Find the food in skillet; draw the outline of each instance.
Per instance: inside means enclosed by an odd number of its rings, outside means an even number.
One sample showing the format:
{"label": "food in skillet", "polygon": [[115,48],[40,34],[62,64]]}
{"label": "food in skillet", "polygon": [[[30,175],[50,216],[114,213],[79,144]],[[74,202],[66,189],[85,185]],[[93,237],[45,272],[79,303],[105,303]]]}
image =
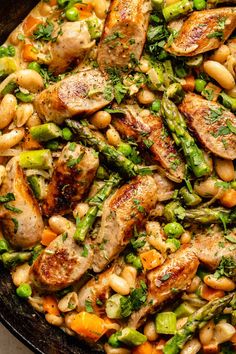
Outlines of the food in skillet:
{"label": "food in skillet", "polygon": [[234,1],[194,0],[111,0],[49,0],[40,2],[14,31],[0,48],[0,208],[1,235],[0,242],[0,260],[3,266],[10,269],[17,295],[32,305],[51,324],[59,327],[65,332],[102,345],[106,354],[157,354],[236,353],[236,176],[235,171],[236,149],[236,37],[236,10]]}

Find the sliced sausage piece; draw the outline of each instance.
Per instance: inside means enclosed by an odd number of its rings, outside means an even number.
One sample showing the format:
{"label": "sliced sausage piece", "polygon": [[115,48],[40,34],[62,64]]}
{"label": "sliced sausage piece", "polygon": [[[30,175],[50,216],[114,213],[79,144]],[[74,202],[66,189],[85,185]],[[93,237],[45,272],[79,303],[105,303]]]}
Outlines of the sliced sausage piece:
{"label": "sliced sausage piece", "polygon": [[201,143],[214,154],[226,159],[232,160],[236,159],[236,134],[230,129],[235,129],[236,125],[236,119],[235,115],[216,102],[206,100],[200,96],[193,93],[187,93],[179,108],[186,118],[188,127],[192,130]]}
{"label": "sliced sausage piece", "polygon": [[48,216],[55,214],[64,214],[70,212],[75,203],[80,201],[87,193],[94,178],[99,164],[98,156],[94,150],[75,143],[68,143],[62,151],[55,167],[51,181],[48,188],[47,196],[44,202],[43,207],[44,214]]}
{"label": "sliced sausage piece", "polygon": [[193,56],[218,48],[229,37],[236,27],[236,7],[228,7],[208,10],[194,11],[184,23],[179,33],[170,46],[166,45],[165,49],[169,52],[177,56]]}
{"label": "sliced sausage piece", "polygon": [[104,30],[98,49],[98,58],[97,58],[100,69],[105,73],[108,68],[115,67],[122,70],[131,67],[136,61],[140,59],[145,41],[151,7],[150,0],[113,0],[111,4],[105,24]]}
{"label": "sliced sausage piece", "polygon": [[91,264],[93,256],[92,250],[88,243],[86,247],[86,254],[84,253],[84,249],[75,242],[73,238],[73,235],[75,231],[75,227],[68,230],[68,231],[59,236],[54,240],[50,244],[35,261],[31,268],[30,274],[30,278],[35,287],[41,290],[49,292],[58,291],[69,286],[80,279],[84,273],[88,270]]}
{"label": "sliced sausage piece", "polygon": [[139,176],[129,182],[116,191],[112,197],[105,202],[103,209],[101,224],[96,240],[94,260],[93,263],[93,270],[96,272],[101,272],[126,246],[132,236],[134,227],[138,227],[143,223],[151,209],[153,209],[157,201],[157,187],[154,179],[150,176]]}
{"label": "sliced sausage piece", "polygon": [[146,116],[140,116],[139,112],[141,111],[140,107],[133,105],[127,105],[122,109],[125,113],[113,118],[114,127],[124,136],[134,138],[141,146],[141,148],[145,148],[149,150],[154,160],[160,163],[170,178],[177,182],[181,182],[184,177],[185,165],[181,155],[176,149],[173,141],[166,130],[161,118],[150,113]]}
{"label": "sliced sausage piece", "polygon": [[183,246],[169,258],[167,260],[164,264],[156,268],[148,273],[147,278],[148,296],[146,301],[147,305],[141,308],[139,311],[132,313],[128,323],[128,327],[137,328],[142,324],[148,314],[151,314],[155,312],[159,305],[174,298],[176,296],[176,292],[183,291],[186,289],[195,275],[199,264],[198,258],[194,253],[190,246]]}
{"label": "sliced sausage piece", "polygon": [[[4,235],[13,247],[21,249],[26,249],[32,247],[41,240],[42,233],[44,226],[42,218],[38,204],[27,182],[23,171],[19,165],[17,158],[12,158],[6,166],[7,173],[0,190],[0,195],[2,196],[8,193],[13,193],[15,200],[1,205],[0,212],[2,218],[1,223],[2,221]],[[5,209],[13,206],[17,211]]]}
{"label": "sliced sausage piece", "polygon": [[50,121],[60,124],[67,118],[77,115],[91,114],[102,108],[111,102],[113,98],[112,93],[108,96],[104,93],[106,90],[107,82],[100,72],[99,70],[94,69],[80,72],[77,74],[72,75],[53,85],[41,92],[36,98],[34,102],[37,113],[43,120]]}

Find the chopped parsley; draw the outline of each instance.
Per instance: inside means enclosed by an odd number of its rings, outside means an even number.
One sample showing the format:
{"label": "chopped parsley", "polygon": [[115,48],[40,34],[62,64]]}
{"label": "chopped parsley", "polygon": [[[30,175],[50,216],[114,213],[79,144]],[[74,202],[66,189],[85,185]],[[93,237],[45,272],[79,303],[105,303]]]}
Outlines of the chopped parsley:
{"label": "chopped parsley", "polygon": [[91,313],[95,312],[93,310],[93,309],[91,301],[87,300],[85,300],[85,306],[86,312]]}
{"label": "chopped parsley", "polygon": [[107,43],[119,38],[124,38],[125,36],[125,35],[119,32],[114,32],[114,33],[110,35],[105,38],[104,43]]}
{"label": "chopped parsley", "polygon": [[124,318],[129,317],[133,311],[137,311],[138,310],[146,303],[147,297],[147,288],[146,284],[142,281],[140,283],[140,287],[133,290],[131,292],[129,296],[124,296],[120,299],[121,315]]}
{"label": "chopped parsley", "polygon": [[6,195],[2,196],[0,196],[0,203],[4,203],[12,201],[16,200],[15,199],[15,197],[13,193],[7,193]]}
{"label": "chopped parsley", "polygon": [[22,210],[19,209],[11,205],[6,203],[5,205],[4,203],[4,208],[10,211],[17,213],[22,213]]}
{"label": "chopped parsley", "polygon": [[42,23],[37,26],[35,31],[33,33],[33,39],[37,40],[46,41],[51,41],[53,40],[52,35],[54,28],[54,26],[52,22],[48,21],[47,20],[45,24],[42,24]]}
{"label": "chopped parsley", "polygon": [[217,279],[223,276],[229,277],[233,277],[236,276],[236,262],[233,257],[225,257],[223,256],[219,265],[214,275]]}
{"label": "chopped parsley", "polygon": [[148,149],[155,143],[151,140],[149,139],[148,139],[144,139],[143,142]]}
{"label": "chopped parsley", "polygon": [[87,245],[84,245],[83,248],[83,250],[81,254],[82,257],[87,257],[88,256],[89,248]]}
{"label": "chopped parsley", "polygon": [[13,218],[11,219],[14,224],[14,233],[16,234],[18,230],[19,224],[18,220],[15,218]]}
{"label": "chopped parsley", "polygon": [[113,99],[113,89],[111,85],[107,85],[104,89],[103,96],[105,100],[110,101]]}
{"label": "chopped parsley", "polygon": [[15,55],[15,47],[11,45],[7,46],[0,46],[0,58],[5,57],[14,57]]}
{"label": "chopped parsley", "polygon": [[76,146],[77,144],[75,142],[71,142],[69,145],[69,150],[73,152],[74,150],[75,152]]}
{"label": "chopped parsley", "polygon": [[62,241],[65,242],[68,236],[68,233],[66,232],[65,231],[62,235]]}
{"label": "chopped parsley", "polygon": [[78,158],[71,158],[67,161],[67,165],[69,168],[73,168],[74,167],[78,164],[79,164],[82,159],[83,159],[85,152],[82,152],[79,156]]}
{"label": "chopped parsley", "polygon": [[161,279],[162,282],[164,282],[168,280],[172,275],[172,273],[168,273],[164,275]]}

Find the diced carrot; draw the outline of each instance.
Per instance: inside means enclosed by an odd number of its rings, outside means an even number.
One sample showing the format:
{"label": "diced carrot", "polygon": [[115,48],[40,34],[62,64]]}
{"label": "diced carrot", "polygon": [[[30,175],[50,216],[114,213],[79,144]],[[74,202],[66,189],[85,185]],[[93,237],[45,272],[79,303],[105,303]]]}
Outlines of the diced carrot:
{"label": "diced carrot", "polygon": [[91,17],[93,8],[92,4],[83,4],[79,3],[74,5],[79,11],[79,19],[81,20]]}
{"label": "diced carrot", "polygon": [[49,3],[50,6],[56,6],[57,4],[57,0],[50,0]]}
{"label": "diced carrot", "polygon": [[31,134],[29,132],[25,137],[23,143],[22,141],[22,146],[23,150],[32,150],[41,149],[42,147],[42,145],[37,141],[33,139]]}
{"label": "diced carrot", "polygon": [[147,341],[147,342],[144,343],[140,345],[135,347],[132,351],[132,354],[156,354],[156,353],[155,349],[151,343]]}
{"label": "diced carrot", "polygon": [[25,44],[22,50],[22,56],[24,61],[29,62],[36,61],[37,59],[37,51],[35,47],[31,44]]}
{"label": "diced carrot", "polygon": [[185,91],[189,91],[193,92],[195,88],[195,79],[193,75],[192,75],[185,77],[184,81],[186,82],[182,83],[183,90]]}
{"label": "diced carrot", "polygon": [[61,315],[60,314],[60,312],[58,308],[58,304],[56,298],[53,296],[48,295],[43,298],[43,308],[45,313],[47,313],[57,316]]}
{"label": "diced carrot", "polygon": [[45,246],[48,246],[58,235],[51,230],[51,229],[46,227],[43,231],[41,240],[41,244]]}
{"label": "diced carrot", "polygon": [[208,100],[216,102],[221,91],[221,88],[211,83],[208,83],[205,88],[202,92],[202,96],[206,97]]}
{"label": "diced carrot", "polygon": [[88,338],[94,341],[97,341],[106,331],[105,321],[101,318],[94,314],[88,313],[83,311],[83,312],[78,313],[73,319],[71,323],[71,329],[80,335]]}
{"label": "diced carrot", "polygon": [[39,24],[43,22],[39,19],[30,15],[28,16],[27,16],[23,23],[23,29],[26,36],[30,36]]}
{"label": "diced carrot", "polygon": [[228,208],[232,208],[232,207],[236,206],[236,190],[232,189],[229,189],[225,191],[220,199],[221,204],[226,207]]}
{"label": "diced carrot", "polygon": [[145,270],[150,270],[155,268],[163,263],[163,258],[162,256],[157,250],[153,249],[142,253],[140,256],[142,263],[143,266]]}
{"label": "diced carrot", "polygon": [[208,301],[210,301],[219,298],[223,297],[225,295],[224,291],[221,290],[217,290],[207,286],[208,285],[204,284],[200,287],[199,291],[199,295],[204,299]]}
{"label": "diced carrot", "polygon": [[218,344],[214,341],[212,341],[212,342],[206,345],[203,345],[203,353],[206,354],[218,354],[219,352],[219,348]]}

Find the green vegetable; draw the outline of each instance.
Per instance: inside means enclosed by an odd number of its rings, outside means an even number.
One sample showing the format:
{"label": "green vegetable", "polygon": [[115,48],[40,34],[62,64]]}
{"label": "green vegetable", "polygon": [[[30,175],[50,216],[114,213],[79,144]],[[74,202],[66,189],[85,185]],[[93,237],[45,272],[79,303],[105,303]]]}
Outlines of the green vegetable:
{"label": "green vegetable", "polygon": [[17,65],[16,60],[10,57],[3,57],[5,58],[0,58],[0,79],[3,79],[8,75],[16,71],[17,69]]}
{"label": "green vegetable", "polygon": [[39,150],[25,151],[20,153],[19,158],[19,163],[22,168],[31,169],[50,169],[52,166],[52,158],[50,150],[46,149],[44,150]]}
{"label": "green vegetable", "polygon": [[66,128],[63,128],[61,132],[62,132],[62,138],[67,141],[71,141],[73,137],[73,134],[69,128],[65,127]]}
{"label": "green vegetable", "polygon": [[1,92],[1,95],[4,96],[7,94],[12,93],[17,89],[17,85],[16,83],[12,81],[13,82],[9,82],[4,88]]}
{"label": "green vegetable", "polygon": [[165,219],[169,222],[175,221],[177,219],[183,220],[185,217],[186,212],[185,210],[178,201],[173,201],[167,204],[166,205],[164,209],[164,215]]}
{"label": "green vegetable", "polygon": [[17,99],[25,103],[29,103],[33,101],[34,100],[34,96],[33,95],[29,93],[25,93],[21,91],[17,91],[15,95]]}
{"label": "green vegetable", "polygon": [[30,252],[6,252],[2,254],[0,259],[5,267],[8,268],[12,268],[18,265],[19,264],[24,263],[30,260],[32,256],[32,253]]}
{"label": "green vegetable", "polygon": [[[196,56],[195,56],[187,60],[186,63],[189,67],[196,67],[200,66],[203,62],[203,55],[201,54]],[[202,0],[204,1],[206,0]]]}
{"label": "green vegetable", "polygon": [[152,64],[152,68],[147,72],[148,80],[148,85],[151,89],[156,90],[164,90],[164,86],[163,85],[165,81],[164,74],[163,66],[161,63],[155,62],[156,63],[151,62]]}
{"label": "green vegetable", "polygon": [[39,63],[37,62],[30,62],[28,65],[28,69],[34,70],[35,71],[39,73],[41,72],[41,67]]}
{"label": "green vegetable", "polygon": [[184,231],[184,229],[180,223],[176,222],[172,222],[165,225],[164,230],[165,233],[168,237],[173,238],[179,238],[182,234]]}
{"label": "green vegetable", "polygon": [[196,91],[201,93],[204,89],[207,84],[207,82],[205,80],[201,79],[196,79],[195,82],[195,89]]}
{"label": "green vegetable", "polygon": [[106,302],[106,313],[108,317],[108,318],[113,319],[118,319],[122,317],[121,314],[121,306],[120,302],[121,302],[122,295],[118,294],[113,294]]}
{"label": "green vegetable", "polygon": [[236,98],[232,97],[228,95],[224,92],[221,92],[219,96],[219,98],[222,103],[225,107],[229,109],[233,112],[236,112]]}
{"label": "green vegetable", "polygon": [[121,342],[118,340],[118,336],[120,333],[121,332],[117,332],[113,334],[109,337],[108,342],[108,344],[115,348],[119,348],[121,346]]}
{"label": "green vegetable", "polygon": [[234,296],[233,293],[218,299],[209,302],[189,316],[187,323],[179,330],[176,333],[165,345],[163,349],[164,354],[178,354],[181,350],[186,342],[193,337],[196,331],[201,328],[210,320],[223,312],[224,308],[230,303]]}
{"label": "green vegetable", "polygon": [[101,180],[104,180],[108,178],[109,176],[106,170],[103,166],[100,165],[97,170],[96,177]]}
{"label": "green vegetable", "polygon": [[174,312],[176,315],[177,319],[185,317],[187,317],[193,313],[194,313],[196,309],[189,304],[190,303],[184,302],[178,306],[175,310]]}
{"label": "green vegetable", "polygon": [[190,193],[187,187],[182,187],[179,192],[184,201],[187,206],[191,206],[192,207],[198,205],[200,202],[201,204],[202,199],[195,193],[194,192]]}
{"label": "green vegetable", "polygon": [[155,113],[158,113],[160,111],[161,107],[161,101],[160,99],[156,99],[152,104],[150,108],[151,111]]}
{"label": "green vegetable", "polygon": [[176,144],[182,147],[184,155],[185,155],[188,165],[192,170],[196,177],[201,177],[210,174],[210,168],[205,160],[203,152],[196,144],[192,136],[188,133],[186,123],[184,119],[178,110],[175,104],[167,98],[163,96],[162,103],[162,112],[166,122],[171,132]]}
{"label": "green vegetable", "polygon": [[54,123],[46,123],[41,125],[40,125],[30,128],[30,133],[35,140],[42,142],[46,142],[46,141],[54,139],[60,137],[62,133],[60,128]]}
{"label": "green vegetable", "polygon": [[215,272],[214,275],[217,279],[221,277],[221,276],[225,276],[231,278],[235,278],[236,276],[236,262],[233,257],[227,257],[223,256],[218,267]]}
{"label": "green vegetable", "polygon": [[56,140],[51,140],[50,142],[49,140],[46,144],[46,148],[53,151],[57,151],[58,150],[60,145],[58,141]]}
{"label": "green vegetable", "polygon": [[168,22],[181,16],[185,15],[193,9],[193,5],[192,1],[186,0],[182,0],[163,8],[162,12],[165,19]]}
{"label": "green vegetable", "polygon": [[7,45],[9,46],[0,46],[0,58],[7,57],[14,57],[15,55],[15,47],[11,45]]}
{"label": "green vegetable", "polygon": [[140,257],[135,255],[134,253],[130,253],[126,255],[125,259],[126,263],[130,264],[137,269],[140,270],[143,268],[142,265],[142,263]]}
{"label": "green vegetable", "polygon": [[180,241],[174,238],[168,238],[166,241],[167,247],[172,253],[176,252],[180,247],[181,245]]}
{"label": "green vegetable", "polygon": [[73,22],[78,20],[79,18],[79,12],[77,8],[75,7],[70,7],[72,8],[67,9],[65,13],[65,15],[68,20]]}
{"label": "green vegetable", "polygon": [[92,226],[97,216],[99,209],[101,209],[102,205],[105,200],[111,193],[113,188],[117,186],[120,182],[120,178],[118,174],[112,174],[109,179],[105,184],[98,192],[96,195],[89,200],[90,207],[88,211],[84,217],[77,223],[76,227],[76,231],[74,235],[74,239],[78,242],[83,242],[89,230]]}
{"label": "green vegetable", "polygon": [[70,120],[72,119],[67,119],[66,124],[74,131],[78,138],[88,145],[93,147],[100,152],[107,162],[107,163],[112,165],[116,167],[119,171],[122,174],[129,177],[133,177],[137,175],[139,171],[137,166],[135,165],[121,153],[111,146],[102,140],[95,136],[91,129],[86,126],[87,121],[79,121],[81,122]]}
{"label": "green vegetable", "polygon": [[131,347],[140,345],[146,342],[147,341],[147,337],[141,333],[136,330],[132,328],[126,327],[127,328],[123,328],[117,335],[117,340],[124,344]]}
{"label": "green vegetable", "polygon": [[193,0],[193,4],[195,9],[200,10],[204,10],[206,7],[206,1],[204,0]]}
{"label": "green vegetable", "polygon": [[92,39],[97,39],[101,37],[102,33],[101,25],[100,24],[97,18],[94,18],[86,20],[87,26],[88,24],[88,28],[91,38]]}
{"label": "green vegetable", "polygon": [[162,312],[157,314],[155,321],[156,332],[159,334],[175,334],[176,330],[176,314],[173,312]]}
{"label": "green vegetable", "polygon": [[169,86],[166,91],[166,96],[174,102],[178,104],[179,103],[183,100],[184,96],[184,91],[180,83],[174,83],[170,85]]}
{"label": "green vegetable", "polygon": [[155,10],[160,12],[160,10],[161,12],[164,5],[164,1],[162,0],[153,0],[151,1],[152,5],[152,6]]}
{"label": "green vegetable", "polygon": [[0,241],[0,254],[5,253],[3,252],[8,252],[9,250],[9,246],[6,240],[2,239]]}
{"label": "green vegetable", "polygon": [[32,290],[30,285],[25,283],[22,283],[16,290],[17,295],[22,298],[27,298],[31,296],[32,294]]}
{"label": "green vegetable", "polygon": [[42,23],[37,26],[35,31],[33,33],[33,38],[36,40],[47,41],[45,42],[51,41],[53,40],[52,35],[54,28],[54,27],[53,23],[47,20],[46,23],[42,24]]}
{"label": "green vegetable", "polygon": [[175,74],[180,78],[185,78],[188,74],[188,73],[185,68],[183,63],[179,64],[181,65],[176,65],[174,69],[175,70]]}
{"label": "green vegetable", "polygon": [[121,142],[118,147],[118,151],[122,153],[123,155],[127,157],[128,156],[132,153],[132,147],[127,143]]}
{"label": "green vegetable", "polygon": [[36,198],[40,200],[44,199],[44,198],[46,195],[46,186],[45,179],[41,176],[36,175],[32,175],[27,178],[27,182],[28,181],[33,192]]}

